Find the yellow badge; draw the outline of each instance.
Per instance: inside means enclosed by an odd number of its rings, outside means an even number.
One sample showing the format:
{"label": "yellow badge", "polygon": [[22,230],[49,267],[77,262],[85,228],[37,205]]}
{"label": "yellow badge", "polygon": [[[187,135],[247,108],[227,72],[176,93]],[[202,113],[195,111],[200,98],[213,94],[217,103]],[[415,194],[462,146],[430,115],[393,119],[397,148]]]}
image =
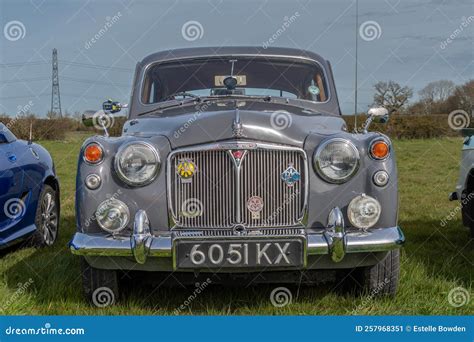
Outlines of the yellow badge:
{"label": "yellow badge", "polygon": [[194,174],[196,170],[196,166],[195,165],[192,161],[188,160],[182,160],[184,161],[180,161],[177,167],[177,172],[179,176],[180,176],[182,180],[190,180],[190,179]]}

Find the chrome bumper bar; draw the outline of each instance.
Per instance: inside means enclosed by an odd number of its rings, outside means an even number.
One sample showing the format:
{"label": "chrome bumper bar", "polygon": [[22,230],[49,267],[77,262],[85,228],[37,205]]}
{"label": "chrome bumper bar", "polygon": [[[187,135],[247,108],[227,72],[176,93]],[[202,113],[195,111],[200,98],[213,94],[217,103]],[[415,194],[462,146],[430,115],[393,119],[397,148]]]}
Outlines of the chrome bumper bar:
{"label": "chrome bumper bar", "polygon": [[[336,207],[330,213],[326,230],[322,233],[305,233],[307,244],[307,255],[330,255],[334,262],[342,261],[346,254],[355,253],[378,252],[387,251],[401,247],[405,239],[403,233],[399,227],[381,228],[371,229],[367,231],[357,231],[346,232],[342,212]],[[156,236],[152,235],[147,216],[144,210],[139,210],[135,217],[133,232],[130,238],[106,236],[99,234],[92,234],[76,233],[69,245],[73,254],[85,256],[110,256],[133,257],[137,263],[144,264],[148,257],[172,257],[173,239],[172,233]],[[241,239],[252,238],[253,236],[240,235]],[[229,237],[221,237],[224,239]]]}

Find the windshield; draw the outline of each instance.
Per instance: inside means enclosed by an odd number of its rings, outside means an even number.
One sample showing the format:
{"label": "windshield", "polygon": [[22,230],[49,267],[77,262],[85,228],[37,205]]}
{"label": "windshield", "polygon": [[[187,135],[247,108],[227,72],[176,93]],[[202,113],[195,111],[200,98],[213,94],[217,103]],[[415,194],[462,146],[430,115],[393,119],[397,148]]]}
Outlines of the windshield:
{"label": "windshield", "polygon": [[[317,63],[297,62],[289,60],[249,57],[242,57],[231,60],[222,57],[188,61],[160,63],[148,69],[143,82],[141,98],[143,104],[151,104],[170,100],[200,96],[226,96],[230,95],[251,96],[268,96],[309,100],[315,102],[325,102],[328,98],[327,86],[323,71]],[[235,86],[231,89],[225,86],[225,79],[232,75],[236,81]]]}

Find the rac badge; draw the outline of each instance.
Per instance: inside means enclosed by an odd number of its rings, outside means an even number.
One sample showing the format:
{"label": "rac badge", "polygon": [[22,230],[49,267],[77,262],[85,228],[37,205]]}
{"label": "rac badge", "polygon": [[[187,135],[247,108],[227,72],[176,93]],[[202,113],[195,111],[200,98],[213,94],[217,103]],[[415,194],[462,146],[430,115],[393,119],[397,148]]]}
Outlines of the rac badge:
{"label": "rac badge", "polygon": [[300,181],[301,177],[300,173],[294,168],[292,163],[290,163],[287,169],[281,173],[281,179],[289,186],[287,187],[292,187],[296,182]]}
{"label": "rac badge", "polygon": [[250,211],[252,215],[252,219],[259,219],[260,217],[260,212],[262,211],[264,204],[263,205],[263,200],[261,197],[257,196],[253,196],[248,199],[247,203],[247,207],[249,211]]}

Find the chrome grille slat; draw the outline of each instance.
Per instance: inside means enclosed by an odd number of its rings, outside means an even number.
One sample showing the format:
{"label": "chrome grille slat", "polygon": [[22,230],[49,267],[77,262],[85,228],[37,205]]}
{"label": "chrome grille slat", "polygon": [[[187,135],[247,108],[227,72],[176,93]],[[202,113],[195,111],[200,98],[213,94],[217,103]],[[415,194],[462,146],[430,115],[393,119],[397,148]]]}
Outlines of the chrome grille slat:
{"label": "chrome grille slat", "polygon": [[[238,169],[232,158],[231,150],[210,148],[192,148],[188,150],[175,151],[170,156],[168,173],[170,204],[175,226],[181,228],[213,228],[217,229],[234,227],[239,222],[249,229],[267,227],[274,228],[299,226],[305,206],[307,161],[304,152],[300,149],[266,145],[266,148],[253,148],[245,149],[246,153]],[[180,160],[191,160],[196,166],[196,171],[190,183],[183,183],[176,171]],[[290,187],[281,180],[281,174],[291,164],[301,173],[301,180]],[[259,217],[252,217],[252,213],[247,209],[247,200],[253,196],[258,196],[263,199],[263,208]],[[196,205],[201,206],[202,211],[196,216],[183,216],[184,204],[194,201]],[[240,182],[236,181],[239,175]]]}
{"label": "chrome grille slat", "polygon": [[[198,237],[202,236],[207,237],[238,237],[243,235],[236,235],[232,230],[228,229],[206,229],[202,230],[192,229],[183,229],[181,230],[175,230],[173,233],[175,237]],[[298,228],[286,228],[270,229],[265,228],[261,229],[254,229],[247,232],[246,236],[292,236],[305,235],[304,229]]]}

